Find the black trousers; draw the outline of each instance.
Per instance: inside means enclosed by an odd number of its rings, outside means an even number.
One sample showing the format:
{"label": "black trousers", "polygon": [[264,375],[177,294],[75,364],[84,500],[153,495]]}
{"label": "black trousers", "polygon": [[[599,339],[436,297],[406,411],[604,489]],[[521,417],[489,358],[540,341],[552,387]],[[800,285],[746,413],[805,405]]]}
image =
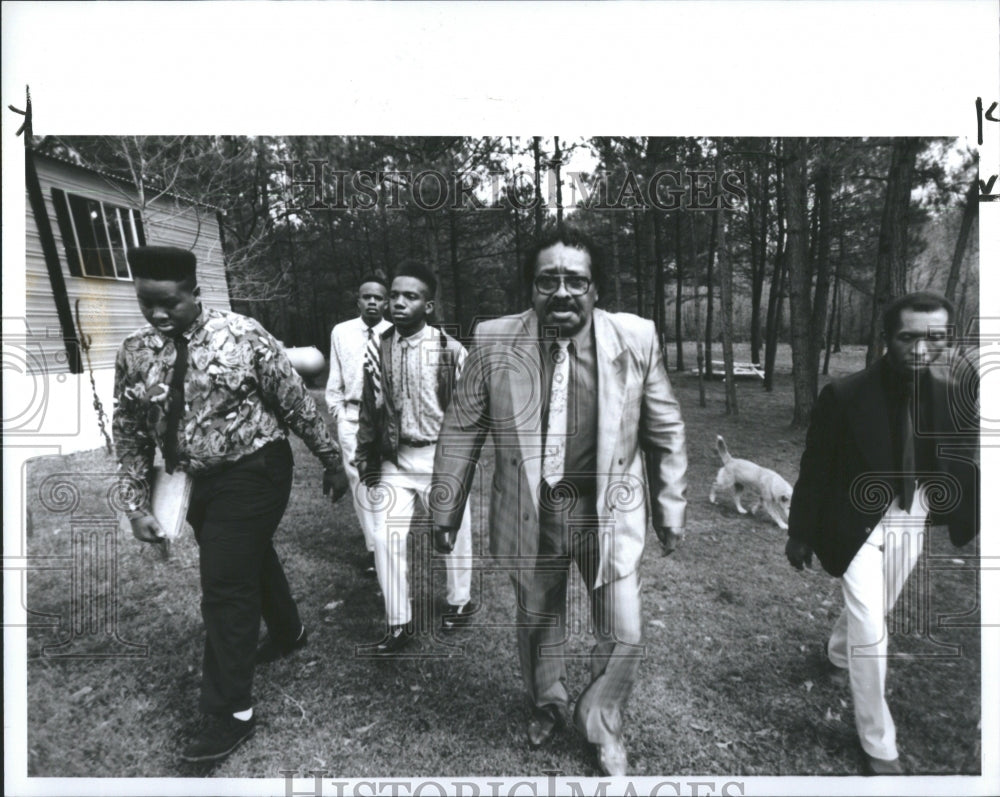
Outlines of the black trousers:
{"label": "black trousers", "polygon": [[292,454],[287,439],[271,443],[218,473],[195,477],[187,520],[193,527],[200,551],[201,606],[206,632],[200,704],[202,712],[224,714],[252,708],[252,680],[261,616],[270,634],[279,644],[290,643],[300,633],[301,621],[280,562],[271,541],[287,505],[292,482],[293,466]]}

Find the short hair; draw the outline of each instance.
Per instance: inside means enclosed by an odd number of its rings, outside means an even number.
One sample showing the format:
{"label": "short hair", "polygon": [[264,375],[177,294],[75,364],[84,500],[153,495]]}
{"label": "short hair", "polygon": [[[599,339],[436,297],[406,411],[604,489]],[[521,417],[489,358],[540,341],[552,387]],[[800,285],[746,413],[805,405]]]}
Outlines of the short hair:
{"label": "short hair", "polygon": [[600,248],[589,235],[574,226],[566,224],[554,224],[543,230],[540,235],[527,252],[523,266],[523,277],[525,286],[531,286],[534,281],[538,257],[541,252],[560,243],[568,247],[584,250],[589,255],[592,280],[597,287],[599,293],[603,291],[604,285],[603,254]]}
{"label": "short hair", "polygon": [[923,291],[910,293],[897,298],[886,307],[882,316],[884,337],[889,340],[899,327],[902,311],[907,309],[920,312],[931,312],[942,309],[947,311],[949,325],[954,320],[954,304],[944,296],[934,292]]}
{"label": "short hair", "polygon": [[409,277],[417,279],[425,284],[430,294],[428,298],[432,299],[435,297],[437,289],[437,280],[430,268],[420,262],[412,260],[404,260],[398,264],[394,272],[393,278],[402,277]]}
{"label": "short hair", "polygon": [[196,257],[193,252],[179,247],[161,246],[141,246],[128,248],[126,256],[133,278],[174,281],[187,283],[190,288],[196,285]]}
{"label": "short hair", "polygon": [[389,287],[388,282],[384,275],[380,272],[371,272],[364,275],[358,284],[359,287],[367,283],[373,283],[380,284],[386,291],[388,294]]}

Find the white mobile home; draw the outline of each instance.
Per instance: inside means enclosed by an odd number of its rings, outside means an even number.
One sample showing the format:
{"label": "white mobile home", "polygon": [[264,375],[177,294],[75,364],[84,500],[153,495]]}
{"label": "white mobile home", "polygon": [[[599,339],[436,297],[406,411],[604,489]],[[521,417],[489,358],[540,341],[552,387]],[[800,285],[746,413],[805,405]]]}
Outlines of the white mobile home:
{"label": "white mobile home", "polygon": [[[13,373],[5,359],[5,390],[16,386],[8,381],[16,377],[21,384],[17,418],[5,411],[5,435],[32,435],[31,445],[53,445],[65,451],[93,448],[103,444],[91,386],[91,370],[104,411],[111,416],[114,360],[122,338],[145,322],[139,310],[125,254],[129,247],[146,244],[180,246],[196,253],[204,306],[230,310],[217,209],[147,187],[142,193],[127,179],[28,150],[26,154],[26,304],[22,374]],[[5,345],[20,331],[4,329]]]}

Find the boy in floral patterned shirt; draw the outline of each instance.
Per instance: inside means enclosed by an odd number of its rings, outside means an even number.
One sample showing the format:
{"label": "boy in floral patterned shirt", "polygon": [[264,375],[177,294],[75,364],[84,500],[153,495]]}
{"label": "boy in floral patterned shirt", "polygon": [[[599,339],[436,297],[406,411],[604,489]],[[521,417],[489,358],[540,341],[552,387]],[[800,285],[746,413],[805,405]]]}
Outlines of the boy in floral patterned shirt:
{"label": "boy in floral patterned shirt", "polygon": [[[116,359],[114,437],[121,471],[137,498],[128,514],[134,537],[156,543],[164,534],[151,512],[143,482],[148,482],[155,446],[162,450],[167,471],[183,470],[194,479],[188,516],[199,546],[203,617],[206,629],[200,708],[207,715],[200,734],[181,754],[189,762],[223,759],[252,734],[255,722],[251,693],[254,665],[283,657],[306,644],[307,636],[272,541],[290,495],[293,462],[286,431],[295,432],[324,465],[323,489],[337,501],[348,489],[339,453],[312,398],[278,342],[255,320],[235,313],[201,308],[195,256],[186,250],[169,247],[137,247],[128,251],[139,307],[149,323],[126,338]],[[257,640],[262,616],[269,634],[258,649]]]}

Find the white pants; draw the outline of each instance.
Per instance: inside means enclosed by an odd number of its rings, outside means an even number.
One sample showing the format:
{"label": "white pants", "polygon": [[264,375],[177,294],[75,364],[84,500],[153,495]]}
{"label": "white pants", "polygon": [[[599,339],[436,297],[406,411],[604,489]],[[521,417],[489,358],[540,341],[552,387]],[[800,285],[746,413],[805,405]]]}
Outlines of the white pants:
{"label": "white pants", "polygon": [[[376,565],[380,587],[384,597],[388,624],[392,626],[410,623],[412,616],[409,595],[407,541],[418,498],[427,510],[436,445],[412,448],[401,444],[398,453],[398,467],[389,461],[383,462],[380,487],[372,491],[377,515],[375,541]],[[447,602],[454,606],[462,606],[470,600],[472,552],[470,512],[467,504],[452,553],[446,556]]]}
{"label": "white pants", "polygon": [[892,609],[924,546],[926,515],[924,489],[918,487],[909,514],[901,509],[897,498],[856,555],[842,578],[845,607],[835,624],[828,643],[828,657],[835,666],[848,669],[857,731],[863,748],[870,756],[891,761],[898,757],[894,723],[885,698],[888,638],[886,616]]}
{"label": "white pants", "polygon": [[359,423],[358,419],[359,409],[357,405],[347,404],[338,416],[336,427],[343,465],[348,481],[356,513],[364,536],[366,548],[370,552],[375,551],[376,528],[380,518],[371,510],[367,497],[367,488],[361,485],[358,470],[352,463],[356,453],[357,438]]}

